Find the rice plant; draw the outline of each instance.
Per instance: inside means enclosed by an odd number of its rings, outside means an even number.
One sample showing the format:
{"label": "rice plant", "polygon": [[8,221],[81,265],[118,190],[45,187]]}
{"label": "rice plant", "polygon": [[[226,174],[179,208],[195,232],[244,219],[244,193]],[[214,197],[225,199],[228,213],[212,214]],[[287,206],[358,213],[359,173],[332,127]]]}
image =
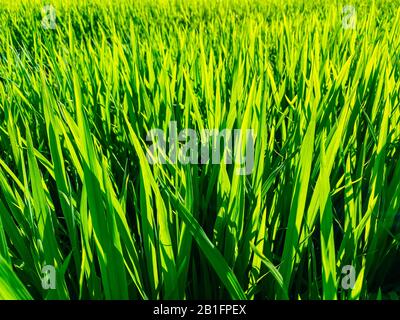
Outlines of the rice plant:
{"label": "rice plant", "polygon": [[[400,292],[400,99],[400,1],[353,1],[353,11],[342,10],[348,3],[300,0],[282,1],[127,1],[19,1],[0,3],[0,299],[398,299]],[[237,174],[238,163],[226,161],[229,152],[223,152],[217,163],[175,161],[166,153],[163,162],[150,162],[148,133],[155,128],[165,133],[165,140],[173,140],[168,127],[174,122],[178,131],[189,129],[200,134],[205,130],[251,130],[254,163],[249,174]],[[213,150],[221,151],[229,141],[222,141],[205,143]],[[172,150],[182,150],[181,139],[172,145]],[[239,155],[250,149],[238,147]]]}

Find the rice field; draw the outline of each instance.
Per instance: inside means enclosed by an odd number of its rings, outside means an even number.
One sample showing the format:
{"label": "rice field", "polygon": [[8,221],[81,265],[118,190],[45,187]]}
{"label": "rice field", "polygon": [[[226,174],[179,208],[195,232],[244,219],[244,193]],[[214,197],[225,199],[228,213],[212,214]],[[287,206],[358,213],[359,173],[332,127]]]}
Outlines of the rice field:
{"label": "rice field", "polygon": [[[196,299],[317,300],[398,299],[400,295],[400,41],[400,1],[378,0],[359,0],[352,3],[297,0],[286,1],[264,0],[142,1],[29,1],[17,0],[0,2],[0,299]],[[220,132],[250,133],[235,139]],[[164,133],[156,142],[150,132]],[[154,147],[163,139],[169,148]],[[203,132],[217,133],[206,140]],[[157,153],[164,161],[154,161]]]}

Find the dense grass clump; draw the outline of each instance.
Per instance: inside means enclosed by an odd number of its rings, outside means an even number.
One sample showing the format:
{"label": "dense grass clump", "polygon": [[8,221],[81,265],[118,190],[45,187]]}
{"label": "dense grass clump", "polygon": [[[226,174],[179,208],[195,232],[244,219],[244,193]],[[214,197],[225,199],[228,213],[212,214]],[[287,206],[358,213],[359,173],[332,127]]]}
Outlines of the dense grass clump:
{"label": "dense grass clump", "polygon": [[[343,29],[342,3],[328,4],[321,1],[246,1],[157,1],[138,4],[133,1],[55,1],[56,27],[50,30],[41,26],[43,1],[21,1],[0,4],[0,225],[0,299],[18,299],[396,299],[400,293],[400,108],[400,3],[396,1],[355,1],[357,20],[355,29]],[[234,164],[185,164],[181,163],[151,164],[146,157],[149,145],[145,135],[154,127],[166,131],[173,120],[180,129],[253,129],[255,165],[250,175],[236,175]],[[42,268],[47,265],[56,267],[56,289],[42,288]],[[355,273],[353,289],[342,286],[344,266],[353,266]]]}

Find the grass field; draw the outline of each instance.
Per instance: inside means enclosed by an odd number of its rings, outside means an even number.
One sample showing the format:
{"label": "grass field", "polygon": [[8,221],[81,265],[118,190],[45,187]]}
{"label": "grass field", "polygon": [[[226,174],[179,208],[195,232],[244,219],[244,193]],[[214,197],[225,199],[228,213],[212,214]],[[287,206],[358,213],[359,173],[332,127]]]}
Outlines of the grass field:
{"label": "grass field", "polygon": [[[352,3],[297,0],[282,1],[172,1],[138,2],[125,0],[111,1],[0,1],[0,299],[398,299],[400,295],[400,41],[400,1],[356,1]],[[236,174],[239,164],[226,162],[227,152],[218,163],[186,163],[173,160],[168,154],[165,163],[150,163],[148,133],[157,127],[170,139],[169,124],[176,123],[178,130],[252,130],[253,144],[238,148],[239,156],[252,149],[255,162],[249,174]],[[348,11],[342,12],[345,5],[354,5],[356,19],[349,29]]]}

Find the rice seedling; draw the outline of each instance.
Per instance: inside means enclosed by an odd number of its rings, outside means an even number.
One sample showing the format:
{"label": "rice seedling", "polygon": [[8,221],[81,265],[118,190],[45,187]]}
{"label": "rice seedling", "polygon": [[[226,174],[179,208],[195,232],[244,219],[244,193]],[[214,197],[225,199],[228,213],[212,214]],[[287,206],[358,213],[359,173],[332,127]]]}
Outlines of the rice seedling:
{"label": "rice seedling", "polygon": [[[297,0],[287,1],[175,1],[134,2],[125,0],[111,1],[18,1],[0,3],[0,216],[0,299],[398,299],[400,292],[400,161],[400,61],[400,1],[360,0],[353,3],[354,12],[343,10],[347,3]],[[145,138],[156,128],[170,144],[163,152],[163,161],[150,161],[151,141]],[[229,150],[230,138],[222,135],[204,141],[204,132],[223,132],[252,132],[250,141],[245,135],[234,137],[234,150]],[[186,136],[170,130],[171,123],[176,124],[176,132],[194,132],[200,136],[192,149]],[[204,148],[219,153],[217,158],[200,159]],[[238,174],[249,154],[255,159],[252,166]],[[179,157],[196,148],[189,161],[175,161]]]}

